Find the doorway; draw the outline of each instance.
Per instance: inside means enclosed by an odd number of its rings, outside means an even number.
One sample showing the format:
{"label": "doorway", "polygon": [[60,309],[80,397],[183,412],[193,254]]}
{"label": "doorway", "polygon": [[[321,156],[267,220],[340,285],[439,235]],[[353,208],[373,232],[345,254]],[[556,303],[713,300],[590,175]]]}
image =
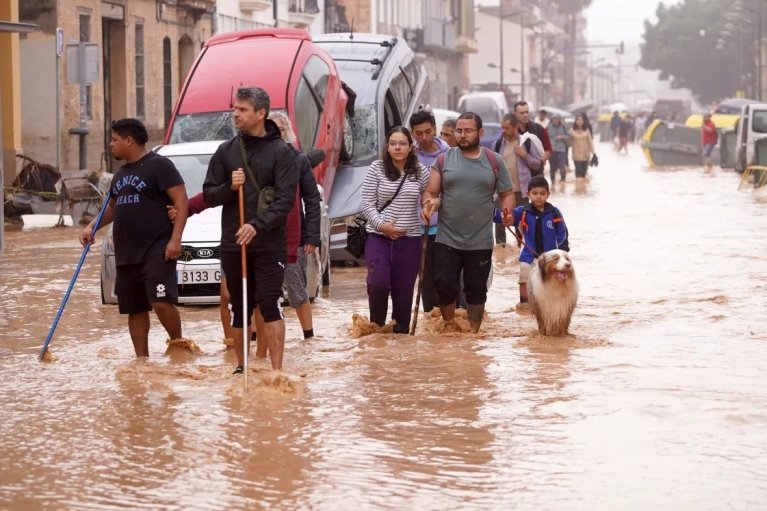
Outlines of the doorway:
{"label": "doorway", "polygon": [[111,120],[127,117],[127,97],[125,68],[126,64],[126,42],[124,20],[104,17],[102,21],[103,89],[104,93],[103,160],[106,170],[111,173],[118,167],[118,161],[113,158],[110,151],[111,133]]}
{"label": "doorway", "polygon": [[196,52],[194,44],[191,38],[187,35],[183,35],[179,41],[178,45],[179,65],[179,75],[178,90],[180,91],[183,86],[186,77],[194,62]]}

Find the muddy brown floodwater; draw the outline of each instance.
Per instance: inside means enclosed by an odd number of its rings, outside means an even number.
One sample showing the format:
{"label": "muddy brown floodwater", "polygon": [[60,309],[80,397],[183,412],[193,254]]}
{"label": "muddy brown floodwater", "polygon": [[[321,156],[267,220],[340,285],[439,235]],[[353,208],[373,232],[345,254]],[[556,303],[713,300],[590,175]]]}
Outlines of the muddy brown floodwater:
{"label": "muddy brown floodwater", "polygon": [[135,361],[125,322],[113,306],[100,305],[98,248],[90,255],[51,346],[57,361],[41,364],[35,360],[80,254],[75,228],[9,232],[1,262],[0,303],[0,509],[446,509],[582,509],[637,510],[761,509],[767,499],[767,203],[750,191],[736,191],[738,176],[728,171],[705,175],[702,170],[648,171],[635,145],[627,158],[599,146],[601,163],[586,190],[568,182],[550,198],[563,212],[571,234],[571,248],[582,291],[568,339],[537,336],[533,317],[515,314],[517,266],[514,249],[497,250],[487,320],[480,335],[438,334],[432,318],[421,317],[416,337],[376,334],[354,339],[350,334],[353,312],[366,314],[365,269],[334,269],[331,296],[314,304],[316,340],[302,341],[295,315],[289,310],[286,367],[292,378],[280,385],[270,379],[263,363],[255,362],[247,394],[233,375],[234,357],[223,348],[216,308],[182,307],[184,331],[204,352],[194,357],[165,356],[165,334],[153,318],[149,361]]}

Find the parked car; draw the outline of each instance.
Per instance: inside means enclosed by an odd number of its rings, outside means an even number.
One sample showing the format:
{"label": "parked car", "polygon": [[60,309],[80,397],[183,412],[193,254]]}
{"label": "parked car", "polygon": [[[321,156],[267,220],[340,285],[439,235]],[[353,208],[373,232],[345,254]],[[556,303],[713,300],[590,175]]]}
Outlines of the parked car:
{"label": "parked car", "polygon": [[356,95],[352,125],[354,153],[349,161],[342,164],[336,172],[335,180],[329,196],[329,216],[332,221],[330,247],[332,261],[356,261],[344,248],[346,244],[346,228],[361,209],[361,189],[369,164],[380,157],[386,132],[393,127],[406,124],[412,113],[424,107],[428,102],[428,81],[425,68],[416,61],[415,55],[403,38],[381,34],[347,33],[333,33],[315,36],[314,43],[328,53],[335,62],[341,77]]}
{"label": "parked car", "polygon": [[483,121],[483,123],[501,123],[504,115],[510,111],[505,94],[500,91],[482,91],[468,93],[461,96],[458,101],[458,109],[461,113],[472,112],[478,115]]}
{"label": "parked car", "polygon": [[744,172],[749,165],[765,165],[765,155],[757,155],[757,142],[767,138],[767,104],[755,103],[750,103],[742,104],[740,120],[737,125],[736,132],[737,150],[736,148],[735,170],[740,173]]}
{"label": "parked car", "polygon": [[714,111],[714,114],[719,114],[740,115],[744,106],[749,105],[758,104],[759,102],[753,99],[741,98],[730,98],[720,101]]}
{"label": "parked car", "polygon": [[[188,218],[182,237],[182,256],[177,262],[177,277],[179,288],[179,304],[215,304],[219,303],[221,273],[220,250],[222,207],[209,208]],[[183,177],[189,198],[201,192],[209,161],[222,141],[206,141],[160,146],[154,150],[159,154],[167,157],[172,161]],[[111,223],[102,242],[101,259],[101,287],[102,303],[109,304],[118,303],[114,292],[115,276],[115,260]],[[322,282],[322,269],[328,266],[328,231],[323,231],[322,236],[324,248],[309,256],[307,262],[307,294],[312,299],[319,295]],[[327,207],[322,204],[323,225],[327,225]],[[313,159],[314,154],[309,157],[313,164],[318,162]]]}
{"label": "parked car", "polygon": [[502,125],[499,123],[489,122],[487,123],[483,122],[484,135],[481,137],[480,142],[481,145],[490,149],[494,149],[495,142],[501,137],[502,131]]}
{"label": "parked car", "polygon": [[432,112],[435,118],[437,130],[440,130],[444,122],[449,118],[453,118],[457,119],[461,112],[445,109],[433,108]]}
{"label": "parked car", "polygon": [[[324,162],[313,170],[324,201],[328,198],[332,189],[340,159],[352,160],[354,150],[350,119],[353,114],[353,101],[348,100],[351,92],[341,81],[334,61],[303,29],[271,28],[219,34],[209,39],[204,45],[185,82],[170,120],[165,140],[166,144],[212,140],[224,140],[234,136],[235,132],[231,114],[233,92],[242,85],[261,86],[270,96],[272,111],[285,111],[293,124],[298,139],[297,146],[306,153],[315,148],[323,150],[326,156]],[[329,232],[329,225],[323,225],[323,232]],[[329,285],[329,271],[324,279]]]}

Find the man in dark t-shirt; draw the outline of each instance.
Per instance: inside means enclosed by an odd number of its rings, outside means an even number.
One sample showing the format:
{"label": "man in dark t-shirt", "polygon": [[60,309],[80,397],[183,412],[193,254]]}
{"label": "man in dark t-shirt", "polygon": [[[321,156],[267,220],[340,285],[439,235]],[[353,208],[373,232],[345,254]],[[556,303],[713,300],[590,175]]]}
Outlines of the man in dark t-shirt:
{"label": "man in dark t-shirt", "polygon": [[[137,357],[148,357],[149,311],[153,309],[171,339],[182,338],[180,317],[175,304],[178,298],[178,288],[176,274],[176,259],[181,255],[181,237],[187,218],[188,201],[183,179],[171,161],[145,149],[148,135],[143,123],[136,119],[122,119],[113,122],[111,147],[113,156],[126,162],[113,177],[108,205],[104,213],[100,228],[114,221],[113,236],[117,271],[115,289],[121,314],[128,314],[129,330]],[[80,233],[80,242],[84,245],[94,241],[94,220]],[[167,216],[167,206],[173,206],[177,212],[174,223]]]}

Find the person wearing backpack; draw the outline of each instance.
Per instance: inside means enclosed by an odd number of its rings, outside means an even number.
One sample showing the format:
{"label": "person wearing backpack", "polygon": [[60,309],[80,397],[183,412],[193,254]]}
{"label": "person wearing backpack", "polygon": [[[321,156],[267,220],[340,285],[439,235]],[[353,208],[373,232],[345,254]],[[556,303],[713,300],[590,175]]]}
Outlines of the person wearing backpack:
{"label": "person wearing backpack", "polygon": [[549,184],[543,176],[536,176],[529,182],[529,191],[530,203],[526,205],[515,208],[511,216],[511,223],[520,229],[524,238],[523,246],[519,256],[520,266],[519,284],[520,302],[517,309],[522,310],[526,308],[528,303],[527,285],[529,274],[535,259],[545,252],[550,250],[559,249],[569,251],[568,232],[561,213],[557,208],[547,202],[550,194]]}
{"label": "person wearing backpack", "polygon": [[[464,272],[464,289],[467,301],[467,311],[471,330],[476,333],[481,326],[487,297],[487,282],[492,263],[493,239],[492,225],[495,193],[500,195],[502,209],[511,210],[514,204],[514,193],[508,169],[500,155],[479,145],[484,132],[481,119],[476,113],[466,112],[459,116],[455,130],[458,146],[439,156],[431,170],[428,185],[424,193],[422,217],[428,220],[436,209],[440,211],[435,248],[435,275],[438,305],[443,319],[447,325],[453,324],[457,299],[460,289],[460,273]],[[510,216],[504,220],[510,223]]]}
{"label": "person wearing backpack", "polygon": [[[513,113],[507,113],[502,120],[502,135],[495,143],[494,149],[502,158],[509,172],[514,192],[514,207],[527,204],[527,192],[528,184],[533,174],[533,169],[540,169],[543,153],[538,148],[538,144],[534,143],[533,135],[528,133],[524,138],[519,133],[519,117]],[[506,232],[503,225],[495,224],[495,241],[497,245],[505,246],[506,240]],[[497,200],[496,207],[500,208],[500,202]]]}
{"label": "person wearing backpack", "polygon": [[569,136],[567,129],[564,125],[560,116],[556,115],[552,117],[550,123],[547,128],[550,140],[553,140],[553,150],[550,162],[550,180],[552,188],[555,184],[557,172],[559,172],[561,181],[565,181],[567,168],[567,157],[568,148],[567,143]]}

